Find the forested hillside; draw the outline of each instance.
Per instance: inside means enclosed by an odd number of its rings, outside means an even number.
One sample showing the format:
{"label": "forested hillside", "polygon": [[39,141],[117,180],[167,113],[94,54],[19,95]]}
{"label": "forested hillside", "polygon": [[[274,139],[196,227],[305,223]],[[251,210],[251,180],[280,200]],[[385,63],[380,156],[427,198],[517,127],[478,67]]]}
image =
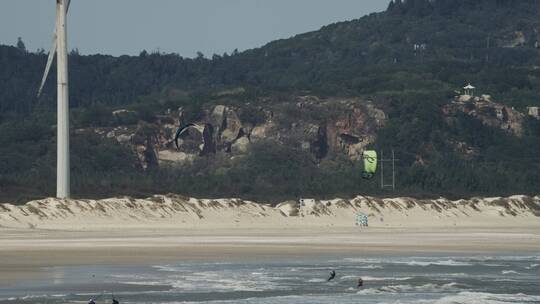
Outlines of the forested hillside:
{"label": "forested hillside", "polygon": [[[236,161],[225,151],[199,157],[192,163],[174,167],[142,168],[131,146],[83,130],[129,125],[155,127],[159,116],[182,107],[186,121],[200,121],[216,104],[236,107],[244,125],[256,126],[272,121],[269,112],[275,111],[279,117],[291,117],[298,97],[309,95],[321,98],[370,100],[387,115],[388,120],[369,144],[370,148],[395,149],[398,156],[398,189],[405,195],[488,195],[520,193],[538,194],[540,187],[540,123],[526,115],[528,106],[540,106],[540,2],[532,0],[507,1],[491,0],[410,0],[391,2],[387,11],[326,26],[320,30],[273,42],[256,49],[190,59],[171,54],[141,52],[140,56],[80,55],[76,50],[70,53],[73,187],[76,196],[141,195],[170,192],[201,196],[238,196],[267,200],[301,196],[351,196],[359,193],[380,194],[376,182],[362,180],[359,173],[361,166],[341,153],[328,153],[325,157],[269,137],[251,144],[242,161]],[[35,96],[48,54],[26,50],[20,43],[16,46],[0,46],[0,200],[7,201],[54,194],[55,170],[55,82],[50,78],[40,99]],[[464,85],[470,82],[478,88],[477,93],[490,95],[496,106],[487,109],[493,113],[482,114],[479,107],[450,113],[445,110]],[[519,123],[520,133],[510,132],[489,120],[501,106],[524,114]],[[319,126],[335,118],[319,114],[314,106],[307,122]],[[135,113],[134,121],[118,121],[111,112],[122,109]],[[282,120],[279,128],[293,127],[296,122]],[[348,113],[346,107],[337,116]]]}

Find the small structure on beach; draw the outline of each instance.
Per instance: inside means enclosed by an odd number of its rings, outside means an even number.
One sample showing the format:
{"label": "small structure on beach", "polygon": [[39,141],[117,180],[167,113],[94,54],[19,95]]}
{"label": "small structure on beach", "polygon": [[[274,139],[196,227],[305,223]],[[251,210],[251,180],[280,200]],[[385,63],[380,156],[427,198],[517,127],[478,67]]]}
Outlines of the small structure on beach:
{"label": "small structure on beach", "polygon": [[368,227],[368,216],[362,213],[358,213],[356,217],[356,226],[364,227]]}

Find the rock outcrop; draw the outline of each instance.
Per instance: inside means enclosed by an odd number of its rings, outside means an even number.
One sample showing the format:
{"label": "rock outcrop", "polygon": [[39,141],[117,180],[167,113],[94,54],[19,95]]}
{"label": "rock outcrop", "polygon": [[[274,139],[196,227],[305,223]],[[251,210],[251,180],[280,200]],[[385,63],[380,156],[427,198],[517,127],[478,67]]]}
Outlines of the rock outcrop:
{"label": "rock outcrop", "polygon": [[525,115],[511,107],[492,101],[490,95],[483,95],[480,97],[474,97],[466,95],[461,95],[443,108],[443,111],[449,118],[460,112],[479,119],[483,124],[494,128],[498,128],[504,131],[519,137],[523,135],[523,124],[525,119]]}
{"label": "rock outcrop", "polygon": [[[129,145],[137,155],[142,168],[147,169],[161,166],[182,164],[192,161],[198,157],[221,153],[232,156],[246,154],[251,144],[258,141],[272,141],[276,143],[311,152],[317,159],[323,159],[331,152],[344,154],[353,160],[359,160],[365,147],[375,141],[377,131],[385,125],[387,119],[386,114],[371,102],[358,99],[323,99],[313,96],[298,97],[293,101],[265,100],[264,105],[253,105],[237,106],[217,105],[205,108],[202,117],[195,121],[188,121],[186,110],[181,108],[156,117],[155,121],[151,123],[141,121],[130,125],[124,125],[114,128],[105,128],[95,129],[96,133],[115,139],[121,144]],[[119,121],[130,120],[133,112],[125,110],[118,110],[113,113]],[[178,141],[179,149],[175,146],[174,139],[177,131],[181,126],[185,128]]]}
{"label": "rock outcrop", "polygon": [[[119,143],[130,147],[136,154],[143,169],[150,169],[162,166],[175,166],[191,163],[199,157],[206,157],[218,153],[231,158],[249,153],[251,144],[263,141],[270,141],[277,144],[309,152],[317,159],[321,160],[331,155],[344,155],[354,161],[360,160],[363,152],[368,146],[376,141],[378,131],[386,125],[388,119],[386,113],[380,109],[371,101],[358,98],[321,98],[314,96],[299,96],[286,100],[264,99],[242,105],[214,105],[203,107],[202,113],[190,113],[183,108],[160,115],[156,115],[152,122],[138,121],[133,123],[134,111],[118,110],[113,113],[118,122],[132,122],[113,128],[98,128],[93,131],[102,136],[114,139]],[[442,108],[449,124],[455,123],[457,114],[465,114],[480,120],[484,125],[502,130],[517,137],[523,136],[523,126],[526,116],[511,107],[493,101],[489,94],[478,97],[460,95]],[[461,141],[448,139],[447,143],[465,157],[473,157],[479,153],[479,149]],[[178,149],[174,141],[176,133],[180,126],[184,128],[178,140]],[[187,117],[200,117],[192,121]]]}

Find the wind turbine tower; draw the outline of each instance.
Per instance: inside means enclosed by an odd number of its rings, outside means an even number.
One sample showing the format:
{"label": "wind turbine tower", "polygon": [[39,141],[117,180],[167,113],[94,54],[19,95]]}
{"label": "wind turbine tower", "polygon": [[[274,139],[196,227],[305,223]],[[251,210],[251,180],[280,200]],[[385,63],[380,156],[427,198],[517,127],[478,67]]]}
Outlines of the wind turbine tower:
{"label": "wind turbine tower", "polygon": [[56,52],[57,62],[57,197],[64,199],[70,197],[70,165],[69,132],[69,86],[67,36],[67,14],[71,0],[56,0],[56,26],[55,33],[47,64],[38,93],[38,98],[41,94]]}

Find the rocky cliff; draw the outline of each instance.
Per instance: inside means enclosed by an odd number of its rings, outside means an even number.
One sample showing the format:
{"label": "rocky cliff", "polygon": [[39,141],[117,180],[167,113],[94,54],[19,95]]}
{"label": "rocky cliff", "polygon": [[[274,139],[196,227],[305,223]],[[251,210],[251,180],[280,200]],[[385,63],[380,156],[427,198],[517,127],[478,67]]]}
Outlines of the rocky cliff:
{"label": "rocky cliff", "polygon": [[[116,139],[119,143],[130,146],[137,155],[141,166],[145,169],[161,166],[183,164],[201,156],[219,153],[232,157],[248,153],[250,144],[259,141],[271,141],[281,145],[285,145],[311,152],[317,159],[323,159],[330,153],[341,153],[353,160],[359,160],[364,148],[376,140],[377,131],[383,127],[387,120],[387,115],[370,101],[357,98],[345,99],[331,98],[323,99],[313,96],[294,97],[293,102],[281,102],[269,99],[263,100],[255,105],[249,104],[241,106],[216,105],[204,108],[198,120],[188,120],[194,114],[185,109],[170,110],[165,113],[155,116],[154,122],[135,121],[136,113],[126,110],[118,110],[113,113],[118,121],[119,126],[114,128],[98,128],[92,130],[104,137]],[[180,127],[184,130],[178,139],[178,148],[174,141],[176,133]]]}
{"label": "rocky cliff", "polygon": [[[126,110],[118,110],[113,112],[118,127],[83,129],[77,133],[93,132],[127,146],[137,155],[139,166],[145,169],[189,164],[199,157],[217,154],[232,158],[247,154],[252,143],[265,141],[307,151],[320,161],[330,155],[341,154],[354,161],[360,160],[363,151],[376,141],[378,132],[387,125],[388,115],[372,101],[359,98],[321,98],[314,96],[297,96],[284,101],[268,98],[241,105],[210,105],[195,113],[191,113],[189,109],[181,108],[157,114],[149,113],[152,117],[151,121],[138,120],[142,113]],[[441,110],[447,123],[451,125],[458,123],[455,116],[464,114],[479,120],[484,125],[502,130],[510,135],[519,137],[523,135],[526,115],[513,108],[492,100],[490,95],[477,96],[459,95],[443,106]],[[471,157],[479,153],[478,149],[464,142],[450,140],[449,144],[464,157]],[[183,130],[176,146],[175,135],[179,129]]]}
{"label": "rocky cliff", "polygon": [[526,115],[513,108],[500,103],[494,102],[490,95],[483,95],[479,97],[475,97],[467,95],[462,95],[457,97],[450,103],[443,108],[443,111],[450,119],[446,121],[452,122],[451,117],[460,112],[480,120],[484,125],[503,130],[513,135],[520,137],[523,135],[523,125]]}

